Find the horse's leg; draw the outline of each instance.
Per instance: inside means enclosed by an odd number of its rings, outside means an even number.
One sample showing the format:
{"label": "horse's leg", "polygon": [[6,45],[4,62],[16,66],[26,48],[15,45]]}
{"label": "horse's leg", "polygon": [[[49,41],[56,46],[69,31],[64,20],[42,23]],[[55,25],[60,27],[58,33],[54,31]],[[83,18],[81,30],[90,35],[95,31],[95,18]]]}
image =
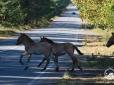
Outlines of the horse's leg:
{"label": "horse's leg", "polygon": [[[47,49],[44,53],[44,55],[47,61],[45,66],[41,71],[45,70],[47,67],[50,61],[50,58],[52,55],[51,56],[52,52],[52,48],[50,47],[48,51]],[[43,63],[45,60],[44,58]]]}
{"label": "horse's leg", "polygon": [[72,54],[70,55],[73,62],[72,65],[72,70],[70,71],[74,71],[75,66],[76,64],[78,68],[82,71],[83,71],[81,65],[80,67],[79,62],[77,58],[75,57],[77,56],[75,56]]}
{"label": "horse's leg", "polygon": [[75,59],[75,63],[80,70],[83,71],[82,67],[79,65],[79,61],[78,60],[74,55]]}
{"label": "horse's leg", "polygon": [[74,49],[68,48],[70,49],[66,48],[65,49],[66,53],[69,55],[72,61],[72,70],[70,71],[74,71],[75,65],[75,60],[73,55],[74,53]]}
{"label": "horse's leg", "polygon": [[28,54],[27,65],[24,69],[25,70],[27,70],[29,68],[28,64],[30,61],[32,55],[30,54]]}
{"label": "horse's leg", "polygon": [[73,64],[71,72],[72,70],[73,72],[76,64],[78,68],[82,71],[84,70],[82,68],[79,64],[79,62],[77,58],[75,57],[77,56],[73,56],[72,60],[73,58]]}
{"label": "horse's leg", "polygon": [[43,64],[46,59],[45,56],[42,61],[41,61],[39,65],[36,66],[39,67],[42,65],[42,62]]}
{"label": "horse's leg", "polygon": [[72,67],[71,71],[74,71],[75,65],[75,61],[72,57]]}
{"label": "horse's leg", "polygon": [[31,59],[31,56],[33,55],[29,54],[28,56],[27,63],[29,63]]}
{"label": "horse's leg", "polygon": [[24,65],[24,62],[23,64],[22,59],[24,55],[22,54],[20,57],[19,61],[21,65]]}
{"label": "horse's leg", "polygon": [[46,69],[50,61],[49,57],[46,57],[47,62],[46,63],[45,67],[40,71],[42,71]]}
{"label": "horse's leg", "polygon": [[54,70],[59,71],[58,60],[58,56],[54,56],[53,59],[56,66],[56,69]]}
{"label": "horse's leg", "polygon": [[23,52],[25,53],[21,54],[19,61],[21,65],[24,65],[23,61],[22,63],[22,58],[27,55],[27,52]]}

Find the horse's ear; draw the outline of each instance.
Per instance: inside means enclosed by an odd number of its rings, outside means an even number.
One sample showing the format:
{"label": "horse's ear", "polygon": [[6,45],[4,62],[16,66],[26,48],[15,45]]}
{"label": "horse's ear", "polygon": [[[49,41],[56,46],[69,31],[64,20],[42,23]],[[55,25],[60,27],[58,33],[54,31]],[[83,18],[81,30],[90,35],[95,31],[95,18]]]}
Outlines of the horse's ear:
{"label": "horse's ear", "polygon": [[114,35],[114,32],[112,32],[112,35]]}

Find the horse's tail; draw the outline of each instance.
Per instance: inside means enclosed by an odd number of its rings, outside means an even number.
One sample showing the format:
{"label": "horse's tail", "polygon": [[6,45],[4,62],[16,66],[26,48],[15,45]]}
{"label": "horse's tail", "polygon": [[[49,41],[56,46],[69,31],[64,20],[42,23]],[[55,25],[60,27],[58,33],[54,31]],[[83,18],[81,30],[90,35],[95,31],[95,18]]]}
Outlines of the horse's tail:
{"label": "horse's tail", "polygon": [[84,55],[83,54],[74,44],[73,46],[80,55]]}

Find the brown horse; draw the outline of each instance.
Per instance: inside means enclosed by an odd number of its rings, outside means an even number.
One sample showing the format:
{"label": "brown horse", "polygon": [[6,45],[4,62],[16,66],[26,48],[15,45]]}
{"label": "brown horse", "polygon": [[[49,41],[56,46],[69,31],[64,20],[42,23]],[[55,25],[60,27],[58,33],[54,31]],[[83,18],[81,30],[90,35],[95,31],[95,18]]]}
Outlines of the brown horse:
{"label": "brown horse", "polygon": [[[23,33],[22,32],[17,40],[16,45],[18,45],[23,44],[25,47],[25,52],[26,53],[22,54],[21,53],[20,60],[19,62],[22,64],[23,64],[22,59],[24,56],[28,56],[28,60],[27,63],[30,62],[30,61],[32,54],[40,55],[44,55],[45,56],[44,59],[48,61],[47,62],[45,66],[42,70],[45,70],[47,67],[50,61],[50,58],[49,58],[51,55],[51,50],[52,48],[50,44],[46,42],[40,42],[36,43],[30,38],[28,38],[30,37],[25,34]],[[27,66],[26,65],[25,70],[28,69],[29,66]]]}
{"label": "brown horse", "polygon": [[114,33],[112,33],[112,35],[109,39],[106,45],[107,47],[111,47],[110,46],[114,45]]}
{"label": "brown horse", "polygon": [[[54,61],[57,67],[56,68],[57,72],[59,70],[58,61],[58,56],[59,56],[63,55],[68,54],[72,60],[73,64],[72,62],[72,70],[70,71],[74,71],[74,69],[76,64],[78,68],[82,71],[82,70],[81,66],[80,66],[78,61],[75,55],[74,54],[74,50],[75,50],[81,55],[83,55],[83,53],[74,45],[70,43],[56,43],[50,39],[49,39],[45,37],[41,38],[40,42],[47,42],[52,45],[52,54],[55,56]],[[42,63],[43,63],[43,62],[42,61]]]}

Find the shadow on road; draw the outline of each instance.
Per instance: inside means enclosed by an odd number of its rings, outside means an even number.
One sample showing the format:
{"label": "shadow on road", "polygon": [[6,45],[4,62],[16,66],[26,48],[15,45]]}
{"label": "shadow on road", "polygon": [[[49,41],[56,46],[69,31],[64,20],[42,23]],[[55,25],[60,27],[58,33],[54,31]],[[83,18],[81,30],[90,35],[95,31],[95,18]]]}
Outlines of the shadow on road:
{"label": "shadow on road", "polygon": [[[62,56],[59,58],[60,72],[55,72],[54,67],[55,69],[55,66],[52,60],[51,61],[49,65],[47,70],[43,72],[40,71],[44,65],[44,63],[40,68],[36,67],[41,61],[43,57],[42,55],[38,56],[39,55],[33,55],[31,62],[29,63],[30,67],[27,71],[24,71],[24,66],[19,64],[19,58],[21,53],[24,49],[24,47],[22,46],[17,46],[15,45],[16,41],[19,34],[17,34],[17,36],[9,39],[0,40],[0,85],[54,85],[60,85],[58,80],[61,80],[63,75],[65,71],[71,67],[72,63],[70,58],[66,56],[65,54],[63,58]],[[91,40],[92,42],[98,39],[102,36],[96,35],[94,35],[94,34],[87,31],[88,30],[79,29],[81,24],[80,18],[79,18],[78,14],[77,9],[74,9],[70,4],[71,8],[69,6],[68,8],[60,17],[56,19],[50,24],[48,28],[42,29],[34,29],[29,31],[23,32],[25,33],[31,37],[31,38],[37,42],[38,42],[41,36],[45,36],[55,41],[56,42],[69,42],[74,44],[78,46],[83,46],[83,42]],[[88,68],[83,66],[86,65],[86,63],[90,68],[92,67],[90,66],[89,66],[88,61],[85,63],[83,60],[83,58],[85,59],[83,55],[82,62],[82,66],[84,67],[84,71],[82,72],[79,71],[79,69],[75,69],[75,72],[72,72],[71,75],[76,78],[81,77],[85,78],[87,77],[91,78],[97,76],[100,72],[100,74],[105,70],[99,70],[99,68],[93,69],[88,69]],[[72,12],[76,12],[75,16],[74,14],[73,16]],[[24,58],[23,61],[26,62],[26,58]],[[80,58],[79,56],[79,60],[81,60]],[[95,37],[95,39],[92,38]],[[93,64],[89,64],[91,65]],[[64,85],[63,83],[62,85]],[[66,83],[65,85],[67,85]],[[77,56],[78,58],[78,55]]]}

